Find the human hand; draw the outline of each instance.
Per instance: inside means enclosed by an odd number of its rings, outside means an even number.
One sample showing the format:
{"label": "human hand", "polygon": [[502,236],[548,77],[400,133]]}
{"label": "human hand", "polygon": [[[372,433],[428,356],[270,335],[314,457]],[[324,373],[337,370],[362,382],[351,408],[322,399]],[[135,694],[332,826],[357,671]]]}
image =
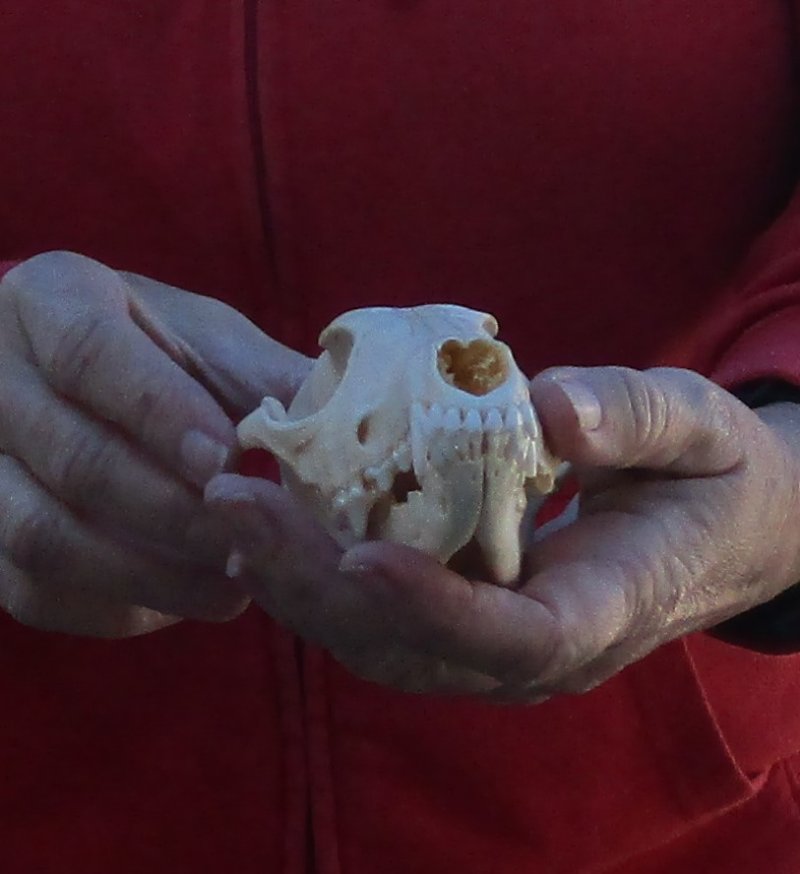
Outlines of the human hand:
{"label": "human hand", "polygon": [[241,582],[267,611],[306,639],[325,647],[360,676],[405,690],[479,695],[506,701],[536,702],[555,694],[582,692],[598,684],[667,641],[715,624],[772,597],[800,578],[800,460],[800,409],[787,403],[764,408],[762,418],[711,382],[685,370],[662,369],[640,372],[620,368],[564,369],[544,373],[532,381],[531,392],[551,451],[572,463],[580,485],[580,511],[549,526],[530,550],[528,576],[513,590],[462,577],[420,553],[398,545],[374,542],[355,546],[345,556],[286,493],[270,484],[224,475],[210,482],[207,502],[226,515],[249,570]]}
{"label": "human hand", "polygon": [[186,618],[221,622],[242,612],[249,600],[226,581],[223,568],[231,543],[202,506],[202,486],[230,463],[237,446],[231,417],[237,418],[257,404],[264,390],[290,398],[309,365],[305,358],[268,339],[251,323],[227,305],[141,277],[117,272],[85,257],[58,251],[37,256],[9,271],[0,288],[0,607],[25,624],[44,629],[91,636],[120,637],[148,632]]}

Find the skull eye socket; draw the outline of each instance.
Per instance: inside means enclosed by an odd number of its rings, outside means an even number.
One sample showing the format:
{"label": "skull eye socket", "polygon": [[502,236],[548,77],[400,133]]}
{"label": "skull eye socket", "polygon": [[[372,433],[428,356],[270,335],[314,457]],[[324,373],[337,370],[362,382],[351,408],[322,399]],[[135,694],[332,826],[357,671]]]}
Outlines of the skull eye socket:
{"label": "skull eye socket", "polygon": [[480,339],[464,344],[452,338],[441,345],[437,357],[438,369],[445,381],[456,388],[476,396],[486,395],[504,383],[508,376],[508,362],[502,346],[492,341]]}

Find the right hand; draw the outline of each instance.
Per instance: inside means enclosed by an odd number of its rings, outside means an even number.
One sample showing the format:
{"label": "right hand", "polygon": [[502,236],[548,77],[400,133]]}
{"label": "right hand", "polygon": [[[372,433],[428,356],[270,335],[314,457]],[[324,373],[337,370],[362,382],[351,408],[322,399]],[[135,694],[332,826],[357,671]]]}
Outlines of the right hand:
{"label": "right hand", "polygon": [[142,277],[122,274],[80,255],[56,252],[33,257],[8,272],[0,285],[0,607],[25,624],[46,630],[101,637],[125,637],[149,632],[186,618],[221,622],[240,614],[249,601],[224,575],[230,537],[202,507],[202,488],[212,476],[229,467],[237,451],[233,419],[255,407],[264,393],[289,399],[307,371],[309,360],[271,340],[235,310],[215,300],[191,294]]}

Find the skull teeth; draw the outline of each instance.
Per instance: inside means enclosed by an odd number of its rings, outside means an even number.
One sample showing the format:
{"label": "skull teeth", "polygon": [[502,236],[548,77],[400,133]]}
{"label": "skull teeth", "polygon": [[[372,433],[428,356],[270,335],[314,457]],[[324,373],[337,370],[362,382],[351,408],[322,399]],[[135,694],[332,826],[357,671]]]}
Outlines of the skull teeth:
{"label": "skull teeth", "polygon": [[[484,409],[451,407],[444,409],[438,404],[424,405],[416,402],[411,409],[411,443],[413,468],[418,477],[424,478],[431,463],[436,465],[447,459],[474,460],[481,456],[496,455],[508,461],[517,463],[527,477],[536,475],[538,460],[535,444],[539,433],[538,424],[530,404],[512,405],[505,409],[493,407]],[[436,433],[442,435],[446,440],[431,440]]]}
{"label": "skull teeth", "polygon": [[[492,457],[517,466],[522,476],[528,479],[536,476],[539,462],[536,441],[539,429],[533,412],[529,405],[523,404],[502,409],[493,407],[487,409],[450,407],[444,408],[438,404],[425,405],[416,402],[411,408],[409,441],[399,444],[383,463],[365,468],[358,478],[336,492],[332,502],[341,518],[353,519],[358,514],[357,510],[377,495],[389,493],[397,473],[413,471],[420,480],[425,477],[431,464],[437,467],[450,460],[466,462]],[[410,495],[410,501],[419,496]]]}

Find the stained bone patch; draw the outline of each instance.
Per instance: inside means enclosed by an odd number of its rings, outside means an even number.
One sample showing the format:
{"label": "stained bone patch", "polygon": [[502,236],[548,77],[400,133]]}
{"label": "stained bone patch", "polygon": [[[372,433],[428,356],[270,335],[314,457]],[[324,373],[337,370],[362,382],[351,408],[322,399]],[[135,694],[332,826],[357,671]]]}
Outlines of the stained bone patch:
{"label": "stained bone patch", "polygon": [[455,339],[450,339],[441,346],[438,355],[438,365],[440,373],[448,383],[461,390],[476,396],[483,396],[502,385],[508,376],[508,365],[502,347],[494,341],[479,339],[465,344]]}

